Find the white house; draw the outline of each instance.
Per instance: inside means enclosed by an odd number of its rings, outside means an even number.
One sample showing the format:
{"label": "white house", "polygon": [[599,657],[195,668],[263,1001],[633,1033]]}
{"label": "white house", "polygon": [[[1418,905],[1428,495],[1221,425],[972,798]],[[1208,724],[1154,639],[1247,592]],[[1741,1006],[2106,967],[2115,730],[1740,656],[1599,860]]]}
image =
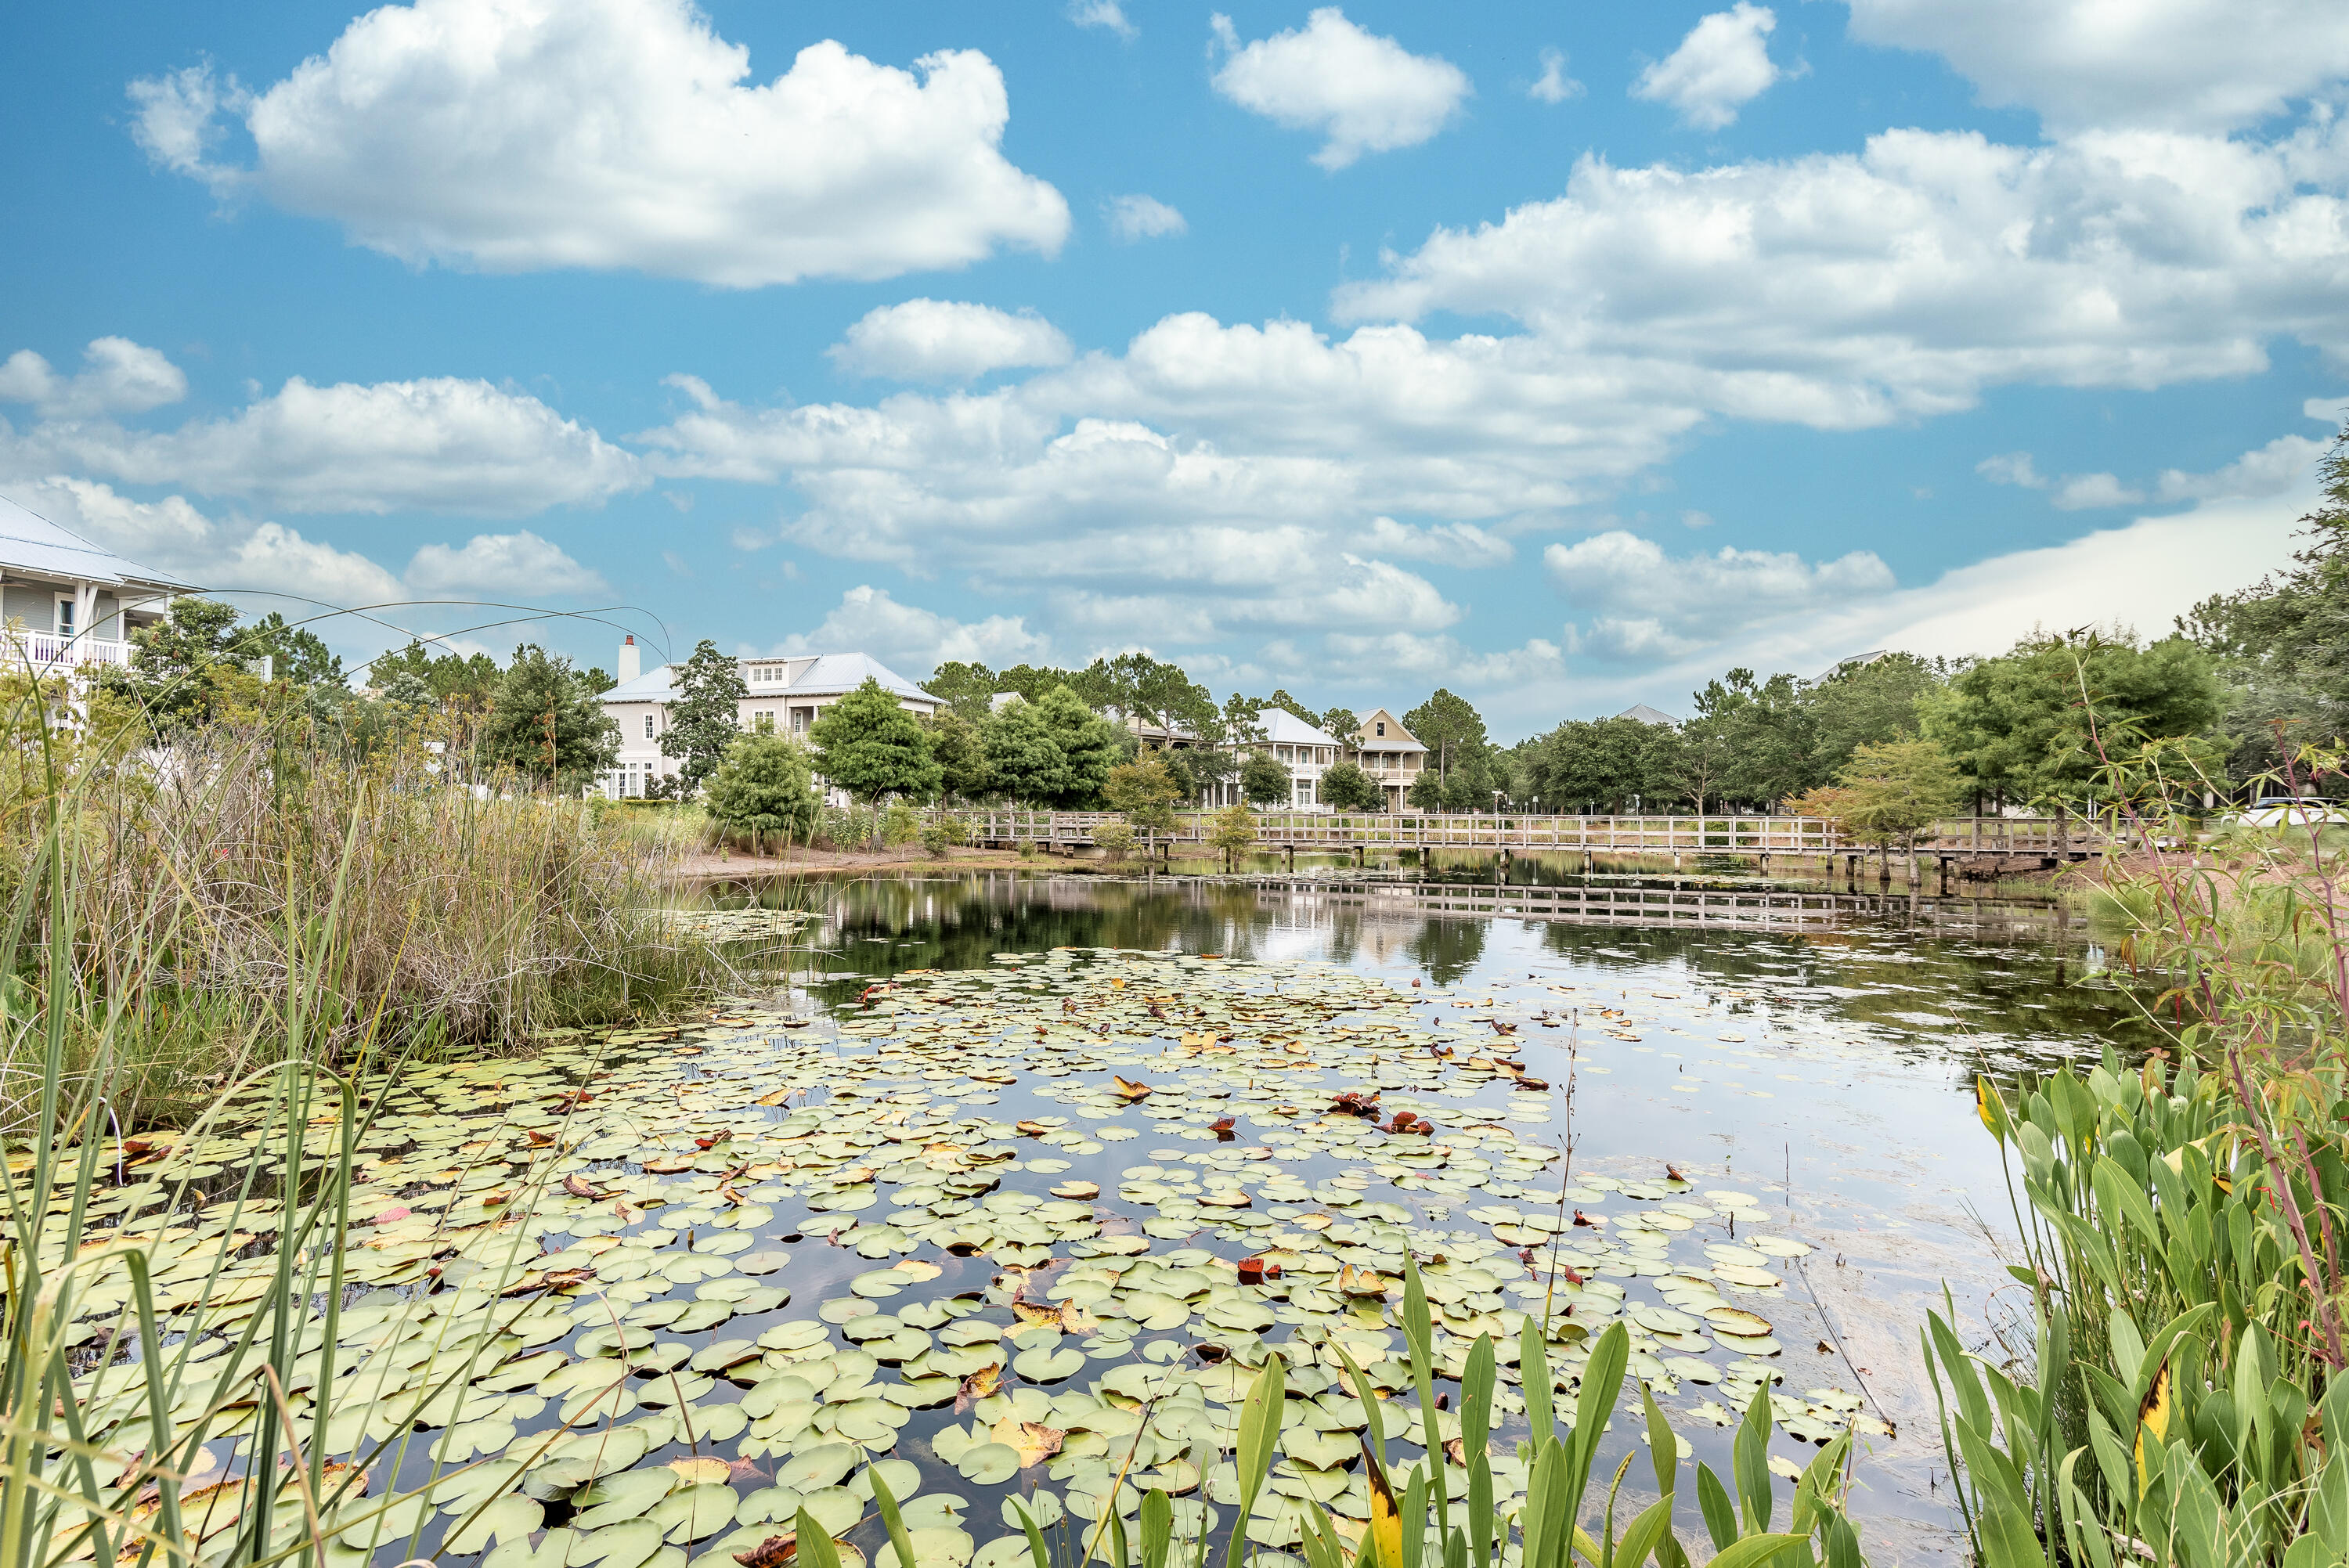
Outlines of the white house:
{"label": "white house", "polygon": [[[932,717],[943,705],[927,692],[862,653],[785,657],[741,657],[737,660],[748,693],[738,705],[738,721],[746,732],[805,735],[819,713],[871,677],[899,697],[901,706],[920,717]],[[617,684],[600,697],[604,711],[618,724],[622,743],[615,768],[599,777],[605,793],[614,797],[642,797],[649,780],[678,774],[681,760],[662,754],[658,740],[667,728],[678,666],[669,664],[642,672],[640,650],[631,635],[618,650]]]}
{"label": "white house", "polygon": [[169,598],[201,590],[126,559],[0,496],[0,615],[7,628],[0,636],[0,660],[10,669],[46,672],[95,664],[128,665],[133,653],[129,633],[163,619]]}
{"label": "white house", "polygon": [[[1329,810],[1319,799],[1320,775],[1340,759],[1340,744],[1336,738],[1283,708],[1267,708],[1260,713],[1256,722],[1263,738],[1245,742],[1233,748],[1239,755],[1267,756],[1287,768],[1290,777],[1290,800],[1269,809],[1317,812]],[[1243,799],[1237,776],[1207,790],[1206,805],[1218,807],[1237,803]]]}

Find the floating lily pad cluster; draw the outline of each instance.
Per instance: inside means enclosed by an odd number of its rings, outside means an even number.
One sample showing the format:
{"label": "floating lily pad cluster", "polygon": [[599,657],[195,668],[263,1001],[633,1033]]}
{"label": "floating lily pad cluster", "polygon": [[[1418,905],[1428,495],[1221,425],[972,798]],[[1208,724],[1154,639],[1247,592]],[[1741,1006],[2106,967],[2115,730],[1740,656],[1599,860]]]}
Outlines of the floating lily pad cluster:
{"label": "floating lily pad cluster", "polygon": [[[1234,1408],[1269,1355],[1288,1364],[1281,1458],[1246,1531],[1268,1548],[1296,1541],[1301,1499],[1359,1521],[1370,1509],[1359,1457],[1367,1417],[1341,1367],[1359,1364],[1399,1445],[1442,1443],[1410,1400],[1395,1318],[1404,1257],[1415,1258],[1435,1315],[1437,1364],[1455,1378],[1482,1335],[1511,1369],[1528,1317],[1547,1334],[1557,1387],[1572,1388],[1593,1336],[1623,1322],[1633,1376],[1721,1425],[1779,1379],[1780,1264],[1809,1249],[1769,1229],[1756,1195],[1680,1179],[1560,1172],[1560,1149],[1536,1140],[1563,1088],[1529,1074],[1496,1013],[1431,1024],[1424,1001],[1343,968],[1102,950],[999,954],[989,970],[906,974],[825,1020],[741,1003],[694,1029],[561,1038],[531,1059],[431,1067],[371,1085],[336,1344],[316,1343],[292,1398],[298,1444],[371,1465],[372,1498],[348,1488],[329,1511],[336,1567],[428,1552],[486,1553],[489,1568],[680,1568],[690,1558],[771,1568],[798,1511],[892,1557],[871,1529],[871,1466],[881,1464],[921,1568],[1003,1567],[1026,1553],[1015,1508],[1041,1522],[1131,1512],[1152,1487],[1176,1498],[1185,1530],[1235,1525]],[[103,1215],[154,1249],[160,1302],[185,1336],[170,1419],[181,1429],[219,1398],[202,1366],[265,1305],[279,1208],[232,1187],[268,1140],[258,1103],[176,1140],[126,1143]],[[83,1420],[107,1452],[126,1457],[154,1443],[143,1366],[105,1352],[129,1290],[118,1271],[82,1295]],[[1816,1443],[1867,1419],[1855,1395],[1823,1387],[1770,1400],[1787,1437]],[[223,1486],[231,1489],[255,1417],[232,1406],[213,1422]],[[1504,1453],[1492,1462],[1501,1508],[1517,1507],[1526,1480]],[[305,1156],[324,1162],[336,1132],[321,1122]],[[175,1196],[191,1181],[217,1194],[195,1211]]]}

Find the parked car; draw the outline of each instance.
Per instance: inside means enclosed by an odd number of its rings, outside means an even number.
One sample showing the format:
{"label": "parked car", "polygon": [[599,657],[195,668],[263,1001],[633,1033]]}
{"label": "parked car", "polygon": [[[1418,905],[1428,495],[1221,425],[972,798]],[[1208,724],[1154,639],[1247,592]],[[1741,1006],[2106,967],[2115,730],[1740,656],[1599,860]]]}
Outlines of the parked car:
{"label": "parked car", "polygon": [[2268,828],[2317,824],[2349,824],[2349,812],[2323,799],[2286,796],[2261,797],[2251,807],[2235,815],[2232,820],[2242,825]]}

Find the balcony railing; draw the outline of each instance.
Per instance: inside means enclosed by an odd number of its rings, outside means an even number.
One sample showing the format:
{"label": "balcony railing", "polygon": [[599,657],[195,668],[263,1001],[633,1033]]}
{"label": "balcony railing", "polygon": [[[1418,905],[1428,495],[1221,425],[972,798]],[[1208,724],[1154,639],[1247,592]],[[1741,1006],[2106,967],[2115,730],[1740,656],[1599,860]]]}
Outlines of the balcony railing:
{"label": "balcony railing", "polygon": [[59,666],[94,664],[129,665],[135,650],[127,642],[39,632],[0,630],[0,668],[22,670],[28,665],[37,671]]}

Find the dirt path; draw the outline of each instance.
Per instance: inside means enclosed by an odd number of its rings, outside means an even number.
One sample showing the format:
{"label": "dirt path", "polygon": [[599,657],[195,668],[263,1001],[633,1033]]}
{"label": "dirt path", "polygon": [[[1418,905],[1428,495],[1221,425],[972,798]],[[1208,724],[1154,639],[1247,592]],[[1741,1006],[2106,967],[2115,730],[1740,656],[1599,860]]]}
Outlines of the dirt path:
{"label": "dirt path", "polygon": [[787,851],[756,856],[742,852],[705,851],[683,859],[671,874],[684,880],[716,880],[793,875],[833,875],[867,872],[927,872],[957,870],[1042,868],[1065,869],[1067,862],[1052,856],[1023,860],[1016,851],[968,846],[950,849],[944,857],[933,857],[917,845],[901,851],[859,851],[795,848]]}

